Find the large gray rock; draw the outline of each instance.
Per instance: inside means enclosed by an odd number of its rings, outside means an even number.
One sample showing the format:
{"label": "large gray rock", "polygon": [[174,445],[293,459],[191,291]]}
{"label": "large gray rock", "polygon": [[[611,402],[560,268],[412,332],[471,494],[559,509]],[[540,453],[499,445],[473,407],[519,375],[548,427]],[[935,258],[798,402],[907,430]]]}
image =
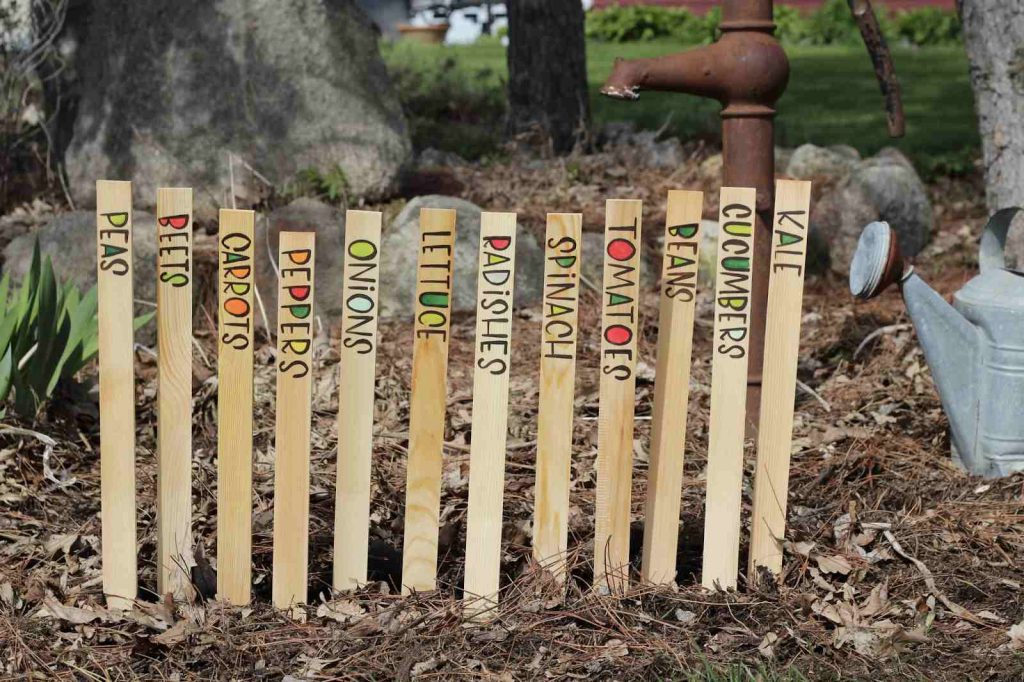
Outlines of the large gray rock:
{"label": "large gray rock", "polygon": [[270,326],[276,330],[278,280],[275,265],[278,258],[280,232],[285,231],[316,232],[315,277],[315,314],[329,327],[340,322],[343,303],[342,292],[343,274],[344,214],[339,210],[316,199],[300,198],[285,206],[275,210],[265,217],[258,215],[254,232],[256,260],[256,285],[264,304]]}
{"label": "large gray rock", "polygon": [[[419,213],[422,208],[455,209],[457,214],[452,306],[455,312],[475,312],[481,208],[465,200],[437,195],[416,197],[409,202],[393,222],[382,239],[381,250],[381,277],[380,308],[382,316],[411,318],[414,313],[414,305],[419,237]],[[542,299],[544,262],[542,249],[534,237],[520,226],[517,233],[514,305],[523,308],[538,304]]]}
{"label": "large gray rock", "polygon": [[[96,216],[94,211],[76,211],[57,215],[50,223],[34,232],[20,235],[11,241],[3,251],[3,269],[16,281],[23,280],[30,267],[35,242],[38,236],[42,255],[53,258],[56,275],[63,281],[73,280],[83,293],[96,284]],[[133,214],[133,295],[136,301],[136,315],[152,312],[156,301],[156,221],[152,214],[136,210]],[[136,339],[143,343],[151,343],[155,337],[155,325],[151,324],[136,334]]]}
{"label": "large gray rock", "polygon": [[306,169],[345,178],[349,191],[360,196],[388,192],[411,149],[405,122],[378,51],[376,34],[364,13],[350,0],[94,0],[75,11],[67,29],[80,43],[72,57],[78,112],[65,158],[72,196],[83,208],[93,205],[95,179],[133,179],[136,208],[152,208],[158,186],[194,186],[197,219],[215,219],[214,208],[230,204],[233,168],[235,195],[254,197],[269,184],[278,188]]}
{"label": "large gray rock", "polygon": [[794,178],[814,181],[835,180],[846,175],[854,169],[861,160],[860,156],[856,149],[847,146],[821,147],[811,144],[804,144],[794,150],[785,166],[780,164],[780,168],[785,168],[785,174]]}
{"label": "large gray rock", "polygon": [[933,224],[933,214],[926,188],[910,162],[899,151],[889,148],[857,164],[848,175],[843,177],[812,206],[811,229],[816,238],[809,243],[809,260],[821,259],[820,248],[827,247],[827,258],[832,270],[842,275],[847,275],[860,233],[866,224],[878,220],[888,221],[896,232],[902,252],[909,257],[917,255],[930,240]]}

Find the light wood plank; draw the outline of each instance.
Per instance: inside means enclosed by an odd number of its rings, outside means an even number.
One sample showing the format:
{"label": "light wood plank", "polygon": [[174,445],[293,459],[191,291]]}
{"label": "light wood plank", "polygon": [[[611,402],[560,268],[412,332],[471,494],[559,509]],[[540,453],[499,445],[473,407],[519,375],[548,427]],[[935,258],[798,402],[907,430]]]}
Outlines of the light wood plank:
{"label": "light wood plank", "polygon": [[193,565],[191,527],[192,490],[191,484],[192,429],[192,188],[159,188],[157,192],[158,252],[157,275],[158,367],[158,456],[157,493],[158,557],[157,588],[160,595],[172,593],[176,599],[188,598],[192,592],[190,573]]}
{"label": "light wood plank", "polygon": [[311,391],[314,366],[314,285],[315,233],[282,231],[280,235],[279,264],[276,419],[275,442],[275,457],[272,601],[277,608],[284,608],[306,602],[308,570],[310,461],[311,411]]}
{"label": "light wood plank", "polygon": [[548,213],[546,226],[543,316],[540,360],[537,440],[536,489],[533,541],[533,555],[538,564],[551,571],[559,583],[565,582],[574,408],[575,367],[577,351],[579,281],[583,214]]}
{"label": "light wood plank", "polygon": [[456,214],[454,210],[424,208],[420,214],[420,232],[413,340],[412,388],[411,387],[403,559],[403,592],[435,590],[436,586],[442,460],[447,396],[447,372]]}
{"label": "light wood plank", "polygon": [[467,516],[467,535],[464,598],[466,616],[475,621],[486,621],[496,617],[500,571],[504,474],[506,451],[509,376],[511,361],[513,291],[515,274],[516,214],[484,212],[481,217],[475,341],[476,347],[474,367],[471,446]]}
{"label": "light wood plank", "polygon": [[348,210],[346,214],[342,327],[340,345],[337,485],[334,548],[333,585],[336,590],[352,589],[366,583],[369,546],[370,505],[378,313],[379,257],[382,216],[381,212]]}
{"label": "light wood plank", "polygon": [[248,603],[251,597],[252,535],[253,353],[254,338],[253,316],[254,250],[253,242],[255,213],[248,210],[221,209],[219,216],[218,370],[217,433],[218,460],[217,517],[217,590],[219,598],[232,604],[241,605]]}
{"label": "light wood plank", "polygon": [[110,609],[130,609],[137,595],[134,356],[133,351],[133,289],[132,200],[130,182],[101,180],[96,182],[97,266],[101,497],[102,535],[101,542],[103,590]]}
{"label": "light wood plank", "polygon": [[637,332],[639,328],[639,279],[642,202],[638,200],[609,200],[606,204],[606,228],[602,307],[601,373],[600,377],[595,535],[594,585],[614,593],[625,593],[629,583],[630,502],[631,498],[637,344]]}
{"label": "light wood plank", "polygon": [[811,182],[780,180],[777,184],[772,241],[773,245],[766,322],[765,353],[751,532],[751,542],[748,580],[755,585],[760,567],[777,576],[782,568],[797,369],[800,337]]}
{"label": "light wood plank", "polygon": [[707,475],[707,483],[702,584],[708,589],[733,589],[737,582],[741,513],[744,445],[746,380],[748,357],[751,275],[753,264],[753,239],[756,192],[751,188],[722,187],[720,203],[720,230],[718,243],[712,366],[712,378]]}
{"label": "light wood plank", "polygon": [[646,503],[641,579],[651,584],[671,584],[675,579],[678,542],[693,333],[703,200],[703,192],[672,190],[668,196],[659,309],[659,325],[652,432]]}

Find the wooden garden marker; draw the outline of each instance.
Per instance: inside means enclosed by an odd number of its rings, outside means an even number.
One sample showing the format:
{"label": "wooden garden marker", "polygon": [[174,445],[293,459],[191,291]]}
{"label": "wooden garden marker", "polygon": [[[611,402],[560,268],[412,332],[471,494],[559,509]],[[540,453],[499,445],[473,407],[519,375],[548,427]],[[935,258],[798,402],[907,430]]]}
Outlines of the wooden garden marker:
{"label": "wooden garden marker", "polygon": [[476,322],[472,417],[472,431],[475,436],[471,441],[464,593],[466,617],[476,621],[488,621],[496,616],[500,570],[504,476],[508,410],[508,395],[512,332],[512,309],[515,272],[516,214],[483,212],[481,216]]}
{"label": "wooden garden marker", "polygon": [[773,246],[766,323],[765,359],[754,491],[748,580],[757,583],[759,567],[765,567],[771,574],[778,575],[782,567],[794,406],[802,308],[806,244],[811,186],[810,182],[782,180],[777,182],[772,241]]}
{"label": "wooden garden marker", "polygon": [[157,559],[157,590],[160,595],[171,593],[177,598],[187,598],[192,592],[190,571],[193,565],[191,533],[192,489],[191,485],[192,425],[192,188],[158,188],[157,207],[158,260],[157,264],[158,388]]}
{"label": "wooden garden marker", "polygon": [[218,455],[217,524],[217,592],[220,599],[235,605],[243,605],[249,602],[251,594],[251,579],[253,395],[253,326],[254,212],[247,210],[220,209],[219,218],[218,385],[217,420]]}
{"label": "wooden garden marker", "polygon": [[420,233],[414,325],[412,383],[410,406],[403,562],[403,592],[435,590],[436,586],[442,460],[447,392],[446,388],[456,214],[454,210],[424,208],[420,214]]}
{"label": "wooden garden marker", "polygon": [[578,323],[578,307],[582,220],[582,214],[548,213],[546,230],[543,314],[537,437],[536,489],[533,554],[538,564],[549,569],[560,584],[565,581],[574,407],[574,389]]}
{"label": "wooden garden marker", "polygon": [[642,202],[638,200],[609,200],[606,204],[606,236],[605,243],[598,437],[594,582],[614,593],[624,593],[628,586],[631,494],[635,391],[635,370],[637,358],[637,331],[639,327],[639,279]]}
{"label": "wooden garden marker", "polygon": [[691,359],[703,199],[703,192],[672,190],[668,195],[659,314],[659,326],[652,433],[645,517],[641,578],[647,584],[671,584],[675,579]]}
{"label": "wooden garden marker", "polygon": [[111,609],[130,609],[137,595],[134,356],[133,351],[133,292],[132,199],[130,182],[100,180],[96,185],[98,332],[102,535],[101,540],[103,590]]}
{"label": "wooden garden marker", "polygon": [[379,254],[382,214],[378,212],[350,210],[346,213],[342,326],[340,357],[337,476],[333,584],[336,590],[352,589],[366,582],[369,546],[371,468],[375,387],[375,362],[377,345]]}
{"label": "wooden garden marker", "polygon": [[280,235],[279,256],[280,277],[278,295],[278,315],[276,419],[275,445],[276,449],[273,548],[272,601],[277,608],[287,608],[306,601],[309,521],[311,394],[313,366],[315,233],[282,231]]}
{"label": "wooden garden marker", "polygon": [[729,589],[736,588],[741,516],[744,438],[751,281],[756,191],[752,188],[722,187],[720,203],[720,231],[718,243],[712,366],[712,377],[707,475],[707,486],[702,583],[708,589]]}

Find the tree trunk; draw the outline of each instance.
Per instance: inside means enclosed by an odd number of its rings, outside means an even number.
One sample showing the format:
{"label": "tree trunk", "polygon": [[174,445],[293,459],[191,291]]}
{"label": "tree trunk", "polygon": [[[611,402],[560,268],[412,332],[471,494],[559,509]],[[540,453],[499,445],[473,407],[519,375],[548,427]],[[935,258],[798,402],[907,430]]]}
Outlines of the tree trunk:
{"label": "tree trunk", "polygon": [[[970,76],[975,97],[982,142],[988,205],[992,211],[1007,207],[1024,205],[1024,4],[1003,0],[957,0],[963,23],[965,42],[970,63]],[[1018,226],[1008,239],[1007,252],[1020,264],[1024,264],[1024,226]]]}
{"label": "tree trunk", "polygon": [[581,0],[508,0],[507,7],[509,30],[508,64],[509,76],[509,133],[537,132],[551,141],[554,150],[559,153],[570,152],[588,127],[590,114],[587,87],[584,34],[584,15]]}

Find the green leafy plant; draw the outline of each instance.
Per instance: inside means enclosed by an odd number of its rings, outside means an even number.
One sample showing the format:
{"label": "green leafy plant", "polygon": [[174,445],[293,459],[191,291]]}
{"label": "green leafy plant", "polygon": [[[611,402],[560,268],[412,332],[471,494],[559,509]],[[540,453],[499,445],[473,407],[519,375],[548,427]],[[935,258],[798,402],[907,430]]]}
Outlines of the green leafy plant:
{"label": "green leafy plant", "polygon": [[346,203],[351,191],[347,176],[340,166],[335,166],[325,171],[315,168],[308,168],[301,170],[295,175],[294,179],[285,185],[284,194],[290,198],[305,196],[324,198],[333,203]]}
{"label": "green leafy plant", "polygon": [[[4,413],[6,404],[13,390],[13,405],[16,413],[32,419],[61,382],[71,380],[98,351],[97,294],[95,285],[83,296],[73,281],[59,282],[49,255],[43,260],[37,240],[28,274],[17,293],[12,290],[9,274],[5,274],[0,283],[0,416]],[[135,319],[135,329],[139,328],[153,317],[149,314]]]}

